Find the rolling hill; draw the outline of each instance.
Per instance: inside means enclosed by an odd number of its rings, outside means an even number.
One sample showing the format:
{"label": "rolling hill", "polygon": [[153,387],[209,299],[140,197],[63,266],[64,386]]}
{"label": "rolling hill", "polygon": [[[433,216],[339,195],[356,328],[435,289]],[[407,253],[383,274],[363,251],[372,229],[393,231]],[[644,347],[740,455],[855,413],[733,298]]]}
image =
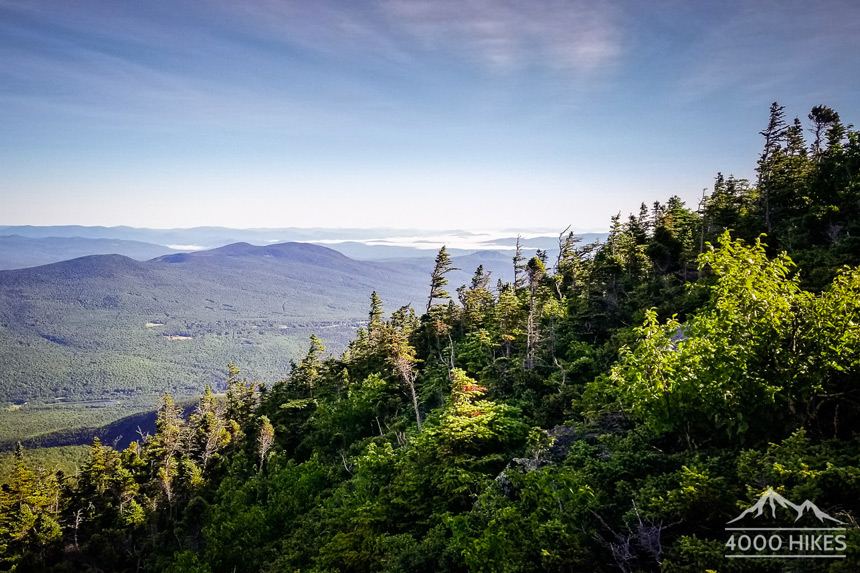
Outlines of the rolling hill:
{"label": "rolling hill", "polygon": [[[356,261],[325,247],[298,242],[261,246],[238,243],[211,250],[167,255],[143,262],[119,255],[95,255],[27,269],[0,271],[0,361],[6,366],[0,373],[0,401],[50,403],[126,397],[140,392],[198,393],[204,384],[222,384],[227,361],[238,363],[249,377],[274,382],[289,371],[289,360],[305,353],[308,335],[315,332],[334,350],[340,350],[366,318],[370,292],[377,290],[389,312],[409,302],[420,308],[426,297],[432,258],[397,261]],[[509,275],[510,257],[498,253],[486,252],[455,259],[455,264],[466,269],[449,275],[452,288],[467,282],[478,263],[504,276]]]}

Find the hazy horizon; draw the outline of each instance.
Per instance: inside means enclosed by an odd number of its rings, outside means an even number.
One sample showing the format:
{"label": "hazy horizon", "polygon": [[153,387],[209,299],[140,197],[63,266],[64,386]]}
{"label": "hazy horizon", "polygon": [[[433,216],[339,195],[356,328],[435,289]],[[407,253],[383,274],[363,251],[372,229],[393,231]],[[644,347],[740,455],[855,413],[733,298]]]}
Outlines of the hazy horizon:
{"label": "hazy horizon", "polygon": [[[247,229],[216,227],[157,229],[123,226],[110,227],[64,226],[0,226],[0,239],[6,240],[18,236],[33,240],[67,238],[131,241],[162,246],[175,251],[201,251],[239,242],[246,242],[261,246],[287,242],[305,242],[329,247],[355,258],[382,258],[432,255],[443,245],[451,252],[457,254],[480,251],[514,251],[517,237],[522,238],[522,247],[527,253],[539,248],[552,251],[557,248],[557,237],[564,229],[553,231],[539,229],[497,230],[493,231],[397,229],[381,228],[350,229],[346,228],[265,228]],[[605,236],[606,231],[581,231],[568,229],[588,243]],[[27,244],[16,240],[11,244],[24,249]]]}

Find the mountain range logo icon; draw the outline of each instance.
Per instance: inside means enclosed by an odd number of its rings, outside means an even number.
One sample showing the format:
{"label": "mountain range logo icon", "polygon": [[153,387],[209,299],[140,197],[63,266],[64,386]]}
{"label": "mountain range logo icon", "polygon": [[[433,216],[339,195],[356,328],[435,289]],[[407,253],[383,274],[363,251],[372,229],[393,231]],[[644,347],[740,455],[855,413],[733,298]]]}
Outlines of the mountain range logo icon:
{"label": "mountain range logo icon", "polygon": [[739,516],[726,523],[728,524],[735,523],[748,516],[752,515],[753,518],[757,518],[763,515],[768,504],[771,510],[771,517],[776,518],[777,506],[796,512],[795,523],[810,512],[822,523],[829,521],[838,524],[845,523],[820,510],[813,502],[806,500],[799,505],[793,503],[773,490],[772,488],[768,488],[755,504],[751,507],[742,512]]}

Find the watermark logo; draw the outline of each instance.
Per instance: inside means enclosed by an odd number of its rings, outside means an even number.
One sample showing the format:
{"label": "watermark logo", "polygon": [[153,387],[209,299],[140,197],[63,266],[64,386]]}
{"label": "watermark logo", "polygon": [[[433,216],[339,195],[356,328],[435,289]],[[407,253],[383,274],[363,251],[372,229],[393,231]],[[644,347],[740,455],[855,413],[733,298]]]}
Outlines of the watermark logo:
{"label": "watermark logo", "polygon": [[808,499],[798,505],[786,499],[769,487],[755,504],[727,523],[725,530],[730,537],[726,543],[726,558],[753,558],[758,559],[799,558],[834,559],[845,558],[846,538],[844,523],[821,510]]}

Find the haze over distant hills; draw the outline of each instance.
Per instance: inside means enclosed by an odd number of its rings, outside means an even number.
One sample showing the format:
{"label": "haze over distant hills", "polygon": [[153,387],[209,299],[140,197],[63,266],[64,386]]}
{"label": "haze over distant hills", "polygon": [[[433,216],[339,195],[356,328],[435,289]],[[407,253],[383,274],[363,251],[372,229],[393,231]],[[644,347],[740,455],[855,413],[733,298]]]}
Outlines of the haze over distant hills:
{"label": "haze over distant hills", "polygon": [[181,251],[165,246],[145,242],[117,239],[98,238],[64,237],[55,236],[39,238],[23,237],[19,235],[0,236],[0,269],[15,269],[47,264],[89,255],[106,254],[118,254],[139,260],[147,260],[155,257]]}
{"label": "haze over distant hills", "polygon": [[[139,260],[146,260],[165,254],[211,249],[238,242],[262,245],[296,241],[325,245],[350,257],[363,260],[416,257],[431,257],[444,244],[452,255],[466,255],[478,250],[495,250],[512,253],[518,232],[469,232],[460,230],[434,231],[407,229],[348,229],[283,228],[279,229],[232,229],[220,227],[203,227],[188,229],[150,229],[125,227],[44,226],[0,226],[0,269],[22,268],[66,260],[92,254],[120,254]],[[525,253],[532,254],[539,248],[552,252],[557,246],[558,234],[524,230],[522,242]],[[580,235],[584,243],[602,239],[606,234],[585,233]]]}
{"label": "haze over distant hills", "polygon": [[[159,229],[118,226],[113,227],[68,225],[60,226],[25,226],[0,226],[0,235],[16,235],[35,238],[61,237],[103,238],[138,241],[166,245],[176,244],[195,245],[205,248],[212,248],[238,242],[248,242],[254,244],[267,244],[292,241],[307,242],[323,240],[373,240],[389,237],[401,237],[419,235],[426,232],[417,230],[384,228],[365,229],[359,228],[299,228],[295,227],[277,228],[238,229],[222,227],[206,227]],[[454,230],[440,232],[447,235],[468,237],[474,234],[465,231]]]}

